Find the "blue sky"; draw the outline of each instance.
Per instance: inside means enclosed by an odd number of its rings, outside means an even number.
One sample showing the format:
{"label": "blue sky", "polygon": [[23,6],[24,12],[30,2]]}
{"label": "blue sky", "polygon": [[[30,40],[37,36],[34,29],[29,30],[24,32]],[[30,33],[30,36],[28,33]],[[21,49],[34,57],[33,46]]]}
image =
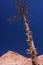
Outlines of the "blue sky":
{"label": "blue sky", "polygon": [[[25,30],[24,26],[24,22],[22,18],[23,17],[21,17],[16,20],[11,24],[8,23],[7,19],[12,17],[13,15],[17,15],[17,6],[11,1],[13,0],[0,0],[0,55],[2,55],[6,52],[10,50],[13,50],[11,51],[17,52],[27,57],[30,57],[28,56],[30,55],[26,54],[26,50],[28,47],[26,41]],[[32,13],[33,18],[30,19],[30,22],[28,22],[30,26],[30,28],[32,32],[34,42],[35,46],[37,49],[39,55],[43,54],[43,0],[31,0],[31,2],[29,6],[28,6],[30,9]],[[24,3],[24,0],[21,0],[22,3]]]}

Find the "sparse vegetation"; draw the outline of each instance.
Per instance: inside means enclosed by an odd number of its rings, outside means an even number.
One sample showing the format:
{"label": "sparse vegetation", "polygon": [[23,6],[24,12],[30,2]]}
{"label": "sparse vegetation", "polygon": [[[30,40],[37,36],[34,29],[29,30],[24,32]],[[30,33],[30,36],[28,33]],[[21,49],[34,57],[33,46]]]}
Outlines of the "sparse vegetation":
{"label": "sparse vegetation", "polygon": [[31,30],[30,32],[30,28],[28,24],[29,21],[27,19],[25,14],[26,8],[27,8],[29,3],[28,0],[25,0],[24,6],[21,5],[20,0],[16,1],[18,0],[13,0],[16,4],[20,13],[20,16],[22,16],[24,20],[25,28],[26,30],[27,40],[26,40],[29,47],[29,51],[27,48],[27,53],[29,53],[31,55],[32,65],[39,65],[38,62],[38,54],[35,47],[33,40]]}

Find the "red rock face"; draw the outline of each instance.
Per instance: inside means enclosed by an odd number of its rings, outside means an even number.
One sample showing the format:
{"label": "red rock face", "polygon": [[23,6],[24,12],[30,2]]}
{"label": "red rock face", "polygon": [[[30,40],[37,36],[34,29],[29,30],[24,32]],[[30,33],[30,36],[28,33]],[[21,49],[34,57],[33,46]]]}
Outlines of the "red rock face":
{"label": "red rock face", "polygon": [[[1,56],[0,59],[0,65],[32,65],[31,59],[29,58],[27,58],[17,53],[10,51],[8,51],[8,52]],[[38,63],[41,65],[43,65],[43,55],[40,55],[38,58]]]}

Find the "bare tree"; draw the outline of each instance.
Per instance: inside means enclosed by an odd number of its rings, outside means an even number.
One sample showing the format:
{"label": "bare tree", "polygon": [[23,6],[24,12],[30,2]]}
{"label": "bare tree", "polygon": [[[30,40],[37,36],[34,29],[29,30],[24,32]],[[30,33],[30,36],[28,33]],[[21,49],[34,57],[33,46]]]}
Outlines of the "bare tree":
{"label": "bare tree", "polygon": [[20,13],[20,16],[22,16],[24,20],[25,28],[26,30],[27,40],[26,40],[29,47],[29,51],[27,48],[27,53],[29,53],[31,55],[32,65],[39,65],[38,62],[38,54],[35,47],[33,40],[31,30],[30,32],[30,28],[28,24],[29,21],[27,19],[25,14],[26,8],[27,8],[29,3],[28,0],[25,0],[24,5],[24,6],[21,5],[20,0],[16,1],[18,0],[13,0],[16,4]]}

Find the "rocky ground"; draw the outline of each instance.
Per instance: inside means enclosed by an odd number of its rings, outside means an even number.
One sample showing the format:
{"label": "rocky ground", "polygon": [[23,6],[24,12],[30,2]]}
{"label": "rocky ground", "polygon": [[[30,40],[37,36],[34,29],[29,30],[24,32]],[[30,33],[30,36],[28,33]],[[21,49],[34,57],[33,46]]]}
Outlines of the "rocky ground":
{"label": "rocky ground", "polygon": [[[8,52],[1,56],[0,59],[0,65],[32,65],[31,59],[29,58],[27,58],[17,53],[10,51],[8,51]],[[40,55],[38,58],[38,63],[41,65],[43,65],[43,55]]]}

